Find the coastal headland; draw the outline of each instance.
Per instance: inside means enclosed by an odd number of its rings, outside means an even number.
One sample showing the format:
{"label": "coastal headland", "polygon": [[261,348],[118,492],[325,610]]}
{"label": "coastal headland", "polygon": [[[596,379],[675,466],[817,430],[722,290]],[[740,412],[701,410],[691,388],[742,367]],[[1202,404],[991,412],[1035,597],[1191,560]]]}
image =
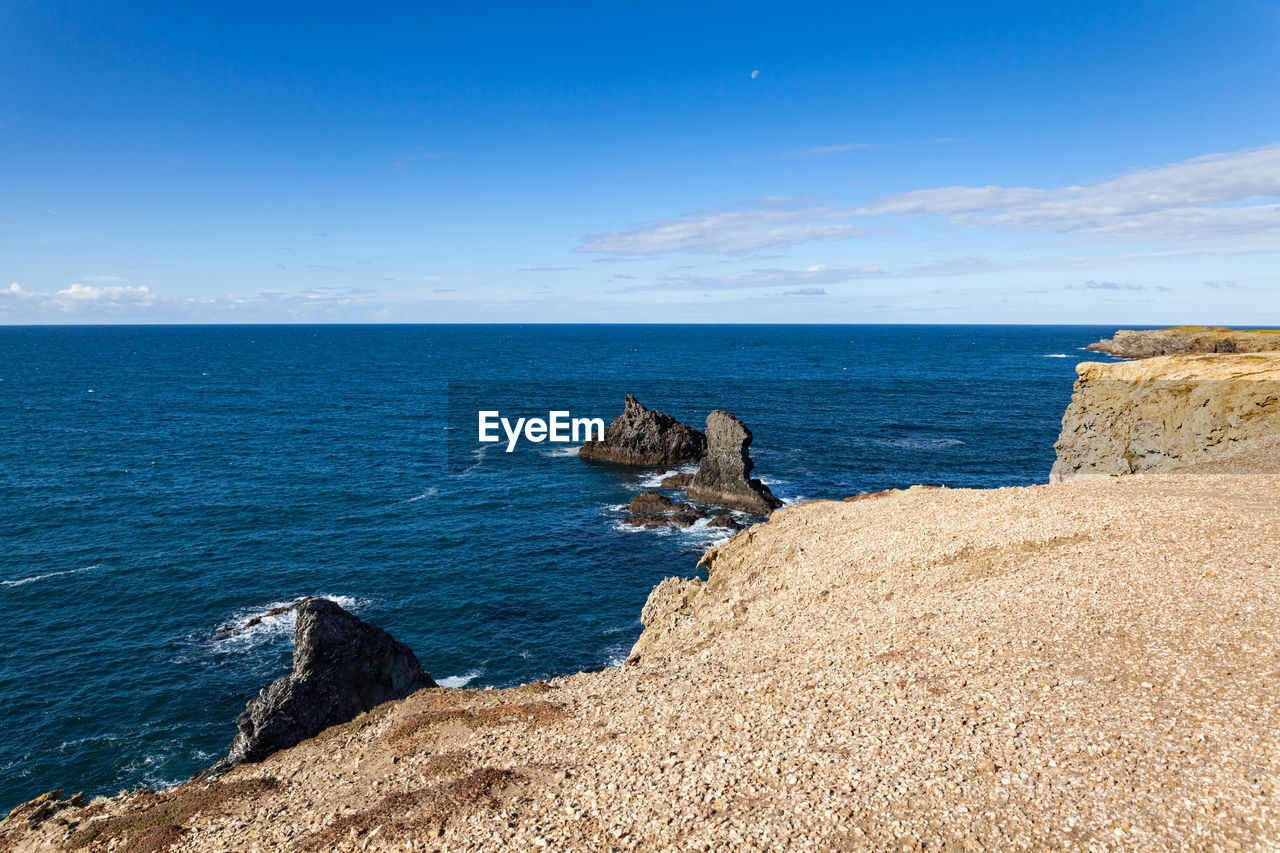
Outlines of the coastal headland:
{"label": "coastal headland", "polygon": [[[706,578],[665,580],[644,610],[645,629],[626,666],[503,690],[424,688],[216,780],[77,803],[53,796],[19,809],[0,826],[0,846],[13,850],[860,850],[1249,850],[1280,846],[1276,793],[1280,767],[1280,691],[1276,690],[1280,602],[1280,459],[1271,443],[1277,426],[1273,408],[1252,426],[1185,433],[1234,436],[1230,453],[1166,453],[1147,467],[1037,486],[986,490],[916,488],[784,507],[703,556]],[[1098,366],[1083,365],[1058,454],[1076,460],[1075,428],[1126,392],[1139,399],[1146,382],[1205,380],[1204,393],[1279,375],[1280,354],[1202,358],[1177,355],[1117,366],[1105,396],[1089,391]],[[1191,423],[1194,393],[1161,398],[1161,415]],[[1138,406],[1106,408],[1112,433],[1147,418]],[[1210,402],[1208,414],[1236,411]]]}

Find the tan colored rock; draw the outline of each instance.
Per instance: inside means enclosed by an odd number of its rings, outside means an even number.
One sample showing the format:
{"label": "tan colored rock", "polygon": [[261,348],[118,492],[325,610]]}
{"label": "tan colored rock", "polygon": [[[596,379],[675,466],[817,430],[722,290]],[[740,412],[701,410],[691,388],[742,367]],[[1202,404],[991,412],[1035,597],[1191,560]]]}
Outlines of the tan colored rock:
{"label": "tan colored rock", "polygon": [[1174,471],[1217,460],[1248,450],[1280,434],[1280,353],[1222,355],[1175,355],[1130,362],[1105,364],[1088,361],[1077,366],[1078,378],[1056,447],[1057,458],[1050,475],[1051,482],[1125,475],[1147,471]]}

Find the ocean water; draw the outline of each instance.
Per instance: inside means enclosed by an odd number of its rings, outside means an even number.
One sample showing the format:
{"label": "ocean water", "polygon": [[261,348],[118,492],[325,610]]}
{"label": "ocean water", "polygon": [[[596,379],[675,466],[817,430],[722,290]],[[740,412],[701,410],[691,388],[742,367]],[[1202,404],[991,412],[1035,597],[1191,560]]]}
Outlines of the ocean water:
{"label": "ocean water", "polygon": [[0,808],[56,787],[95,793],[181,781],[225,752],[246,699],[289,667],[292,621],[279,615],[223,640],[218,633],[304,595],[328,595],[412,646],[426,669],[445,685],[498,686],[619,664],[640,631],[638,613],[650,589],[666,575],[692,575],[697,558],[723,531],[631,531],[618,508],[656,479],[651,471],[587,463],[565,445],[521,443],[512,453],[475,441],[479,408],[525,418],[558,409],[611,420],[627,394],[696,426],[717,406],[739,414],[754,431],[756,472],[787,503],[922,483],[981,488],[1045,482],[1077,361],[1102,358],[1079,348],[1114,331],[1112,327],[766,326],[0,327],[0,705]]}

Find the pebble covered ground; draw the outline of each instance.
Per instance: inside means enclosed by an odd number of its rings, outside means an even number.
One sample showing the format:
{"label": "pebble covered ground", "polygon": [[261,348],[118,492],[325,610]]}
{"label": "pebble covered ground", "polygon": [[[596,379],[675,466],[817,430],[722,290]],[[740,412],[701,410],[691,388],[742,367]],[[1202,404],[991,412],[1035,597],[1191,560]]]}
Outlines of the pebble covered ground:
{"label": "pebble covered ground", "polygon": [[985,491],[916,488],[858,501],[819,501],[786,508],[708,554],[708,583],[692,586],[683,609],[651,624],[634,665],[506,690],[428,690],[382,708],[256,765],[243,766],[216,783],[125,795],[57,812],[33,827],[17,815],[0,826],[0,843],[21,851],[68,849],[213,851],[296,850],[1258,850],[1279,848],[1280,697],[1280,475],[1153,475]]}

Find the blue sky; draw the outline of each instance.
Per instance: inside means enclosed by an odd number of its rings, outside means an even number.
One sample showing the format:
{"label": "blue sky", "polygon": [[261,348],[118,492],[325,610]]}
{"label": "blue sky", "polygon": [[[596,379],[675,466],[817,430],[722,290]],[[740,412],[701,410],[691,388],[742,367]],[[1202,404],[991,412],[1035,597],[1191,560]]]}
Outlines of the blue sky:
{"label": "blue sky", "polygon": [[0,323],[173,322],[885,322],[1280,323],[1280,1],[1199,2],[706,4],[404,4],[89,3],[21,0],[0,5]]}

